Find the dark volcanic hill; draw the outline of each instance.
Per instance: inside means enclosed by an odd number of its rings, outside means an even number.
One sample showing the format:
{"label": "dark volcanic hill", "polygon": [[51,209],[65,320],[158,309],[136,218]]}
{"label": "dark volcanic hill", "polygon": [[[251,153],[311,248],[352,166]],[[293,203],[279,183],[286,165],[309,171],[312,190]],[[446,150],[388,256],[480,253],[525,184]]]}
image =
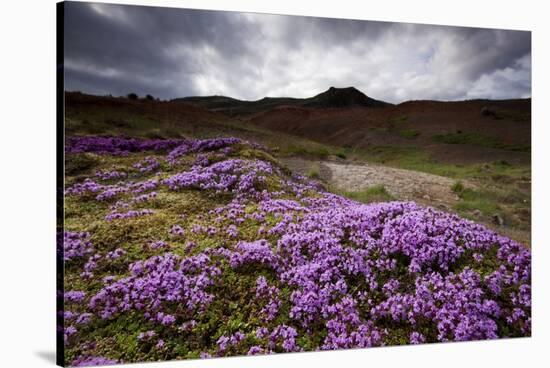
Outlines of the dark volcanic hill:
{"label": "dark volcanic hill", "polygon": [[224,96],[208,96],[202,97],[198,96],[192,97],[178,98],[171,101],[176,102],[183,102],[193,104],[205,108],[209,110],[223,113],[233,116],[254,114],[281,106],[291,106],[317,108],[335,108],[358,107],[371,107],[375,108],[393,106],[389,103],[373,99],[369,97],[354,87],[340,88],[330,87],[328,90],[310,98],[266,97],[256,101],[250,101],[240,100]]}
{"label": "dark volcanic hill", "polygon": [[341,88],[330,87],[328,90],[313,97],[305,100],[305,102],[301,105],[307,107],[330,108],[357,107],[381,107],[392,106],[389,103],[373,99],[369,97],[360,91],[353,87]]}

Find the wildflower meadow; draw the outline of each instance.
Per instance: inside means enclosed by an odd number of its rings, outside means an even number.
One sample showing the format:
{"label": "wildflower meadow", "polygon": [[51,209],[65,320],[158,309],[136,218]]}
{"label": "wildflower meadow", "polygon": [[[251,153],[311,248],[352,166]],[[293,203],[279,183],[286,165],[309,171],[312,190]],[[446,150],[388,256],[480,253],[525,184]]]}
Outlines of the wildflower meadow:
{"label": "wildflower meadow", "polygon": [[74,366],[85,366],[178,359],[188,359],[490,339],[531,336],[531,254],[528,248],[481,225],[453,214],[409,202],[384,202],[363,204],[328,191],[321,183],[292,173],[261,145],[236,138],[190,139],[143,139],[123,137],[68,136],[65,149],[64,228],[57,251],[64,261],[63,325],[59,327],[64,339],[66,364]]}

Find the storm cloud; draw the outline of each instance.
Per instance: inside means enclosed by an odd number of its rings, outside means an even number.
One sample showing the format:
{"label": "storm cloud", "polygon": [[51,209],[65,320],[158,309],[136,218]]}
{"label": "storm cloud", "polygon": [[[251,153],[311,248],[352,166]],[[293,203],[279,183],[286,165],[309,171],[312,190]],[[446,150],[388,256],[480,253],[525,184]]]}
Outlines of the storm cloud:
{"label": "storm cloud", "polygon": [[124,95],[132,91],[141,95],[150,94],[164,99],[200,95],[224,95],[252,101],[267,96],[309,97],[332,87],[354,86],[373,98],[394,102],[423,99],[454,100],[481,98],[497,99],[531,97],[531,32],[305,17],[90,3],[67,2],[65,6],[65,88],[69,91],[77,90],[94,94]]}

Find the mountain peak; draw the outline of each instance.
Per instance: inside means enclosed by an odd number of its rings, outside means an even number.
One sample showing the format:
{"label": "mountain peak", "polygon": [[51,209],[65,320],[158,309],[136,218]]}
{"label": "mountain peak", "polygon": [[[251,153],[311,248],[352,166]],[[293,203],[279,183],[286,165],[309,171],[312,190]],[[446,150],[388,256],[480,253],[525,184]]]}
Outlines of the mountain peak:
{"label": "mountain peak", "polygon": [[327,91],[333,90],[342,91],[348,90],[349,91],[355,91],[360,92],[359,90],[352,86],[346,87],[337,87],[331,86]]}
{"label": "mountain peak", "polygon": [[369,97],[359,90],[352,86],[341,88],[337,88],[332,85],[329,89],[311,98],[304,106],[317,107],[351,107],[355,106],[370,107],[384,107],[389,105],[388,103],[376,100]]}
{"label": "mountain peak", "polygon": [[174,99],[175,102],[186,102],[200,106],[212,111],[221,112],[231,115],[243,115],[256,113],[269,110],[279,106],[295,106],[313,108],[336,108],[359,107],[385,107],[393,105],[386,102],[373,99],[369,97],[353,86],[340,88],[332,86],[325,91],[312,97],[306,98],[280,97],[265,97],[254,101],[238,100],[233,98],[221,96],[189,97]]}

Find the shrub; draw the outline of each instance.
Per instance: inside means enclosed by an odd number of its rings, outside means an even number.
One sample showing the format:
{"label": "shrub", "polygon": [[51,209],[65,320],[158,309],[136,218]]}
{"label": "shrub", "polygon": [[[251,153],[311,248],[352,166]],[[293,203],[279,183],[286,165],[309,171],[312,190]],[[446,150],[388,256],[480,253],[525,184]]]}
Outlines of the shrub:
{"label": "shrub", "polygon": [[136,100],[138,99],[138,95],[137,94],[132,92],[132,93],[127,94],[127,98],[131,100]]}
{"label": "shrub", "polygon": [[481,110],[481,115],[486,117],[490,117],[497,118],[497,114],[496,111],[493,110],[486,106],[484,106]]}
{"label": "shrub", "polygon": [[336,153],[336,156],[343,159],[346,159],[347,157],[346,153],[342,151],[340,151]]}
{"label": "shrub", "polygon": [[465,188],[462,182],[458,181],[453,184],[452,188],[451,188],[454,193],[459,194],[463,193],[464,192]]}

